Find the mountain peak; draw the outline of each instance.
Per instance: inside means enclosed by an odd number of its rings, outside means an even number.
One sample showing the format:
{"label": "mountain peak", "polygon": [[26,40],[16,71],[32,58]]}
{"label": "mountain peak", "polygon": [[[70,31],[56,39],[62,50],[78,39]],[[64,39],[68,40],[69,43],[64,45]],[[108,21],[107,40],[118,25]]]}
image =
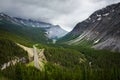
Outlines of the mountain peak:
{"label": "mountain peak", "polygon": [[[68,34],[66,37],[70,36],[73,38],[70,38],[69,44],[78,44],[78,46],[80,42],[84,40],[91,41],[91,43],[94,47],[94,48],[111,50],[114,51],[120,51],[120,47],[117,45],[120,45],[120,35],[119,37],[120,33],[120,3],[116,3],[118,4],[115,4],[108,6],[107,7],[96,11],[91,15],[90,16],[90,17],[82,22],[78,23],[73,30],[69,33]],[[114,45],[110,45],[113,41]],[[103,43],[104,43],[104,45],[99,45]]]}
{"label": "mountain peak", "polygon": [[2,12],[0,14],[1,17],[10,17],[8,15]]}
{"label": "mountain peak", "polygon": [[1,12],[0,15],[0,16],[7,15],[5,13]]}

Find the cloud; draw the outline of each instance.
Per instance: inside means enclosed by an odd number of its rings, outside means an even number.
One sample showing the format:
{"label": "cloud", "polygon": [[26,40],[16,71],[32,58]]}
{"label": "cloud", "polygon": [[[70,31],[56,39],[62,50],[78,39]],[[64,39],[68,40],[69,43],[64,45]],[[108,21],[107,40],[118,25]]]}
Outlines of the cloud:
{"label": "cloud", "polygon": [[1,0],[0,3],[0,12],[4,12],[12,16],[16,16],[24,18],[29,18],[33,19],[40,20],[54,24],[58,24],[63,28],[69,31],[72,30],[73,27],[79,22],[80,22],[90,16],[94,11],[104,7],[110,4],[117,3],[115,2],[120,2],[120,0]]}

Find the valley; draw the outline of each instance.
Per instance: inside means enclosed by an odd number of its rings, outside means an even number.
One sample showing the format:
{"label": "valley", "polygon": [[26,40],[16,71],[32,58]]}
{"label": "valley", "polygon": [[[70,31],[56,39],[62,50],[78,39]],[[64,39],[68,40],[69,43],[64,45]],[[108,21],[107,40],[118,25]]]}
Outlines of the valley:
{"label": "valley", "polygon": [[26,19],[17,17],[11,17],[11,16],[4,13],[0,13],[0,69],[1,67],[0,74],[0,80],[120,80],[120,3],[116,3],[108,6],[105,8],[96,11],[85,20],[81,22],[80,22],[74,27],[72,31],[68,32],[67,31],[63,29],[58,25],[54,25],[50,23],[30,19]]}

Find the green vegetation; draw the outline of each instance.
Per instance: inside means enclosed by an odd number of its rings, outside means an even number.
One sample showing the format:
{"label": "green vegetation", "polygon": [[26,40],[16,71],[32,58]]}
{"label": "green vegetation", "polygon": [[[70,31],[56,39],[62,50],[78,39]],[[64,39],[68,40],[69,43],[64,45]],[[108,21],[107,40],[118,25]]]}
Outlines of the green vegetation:
{"label": "green vegetation", "polygon": [[84,54],[88,61],[91,62],[92,62],[92,67],[99,68],[105,68],[108,69],[106,68],[120,67],[120,61],[119,56],[120,58],[120,53],[107,51],[105,50],[95,50],[91,48],[83,46],[70,46],[69,48],[75,49],[76,50]]}
{"label": "green vegetation", "polygon": [[25,51],[14,43],[14,42],[11,41],[6,39],[0,39],[0,65],[1,65],[11,60],[17,59],[16,58],[16,57],[20,58],[25,57],[27,60],[28,56],[27,58],[27,52]]}
{"label": "green vegetation", "polygon": [[9,39],[14,41],[17,42],[30,46],[29,44],[33,44],[38,43],[46,44],[46,42],[50,42],[50,41],[46,36],[45,31],[41,28],[36,27],[36,28],[29,26],[20,25],[11,23],[11,22],[4,20],[2,20],[0,24],[0,34],[1,36],[0,37]]}
{"label": "green vegetation", "polygon": [[47,63],[45,66],[45,71],[40,71],[37,69],[33,67],[26,67],[26,66],[22,64],[18,64],[12,67],[10,67],[3,71],[2,72],[3,75],[12,80],[97,80],[95,79],[100,80],[119,80],[120,78],[120,69],[115,68],[109,69],[101,69],[103,70],[97,69],[98,70],[90,68],[86,66],[80,67],[78,67],[73,70],[71,70],[65,69],[59,66],[51,64],[52,63]]}
{"label": "green vegetation", "polygon": [[[42,49],[44,48],[45,49],[45,53],[44,53],[47,60],[47,63],[45,63],[44,70],[42,71],[39,70],[34,67],[33,66],[33,61],[26,64],[19,63],[15,65],[11,65],[11,66],[1,71],[0,69],[0,80],[120,80],[120,53],[118,53],[102,50],[95,50],[90,48],[92,41],[90,41],[84,40],[79,43],[79,45],[71,45],[61,44],[58,40],[59,44],[48,44],[46,43],[51,41],[44,35],[47,35],[43,32],[46,32],[40,28],[27,27],[27,26],[14,25],[9,22],[5,21],[4,20],[1,24],[0,22],[0,66],[5,63],[16,58],[16,57],[21,58],[23,57],[28,58],[27,53],[27,52],[22,49],[18,46],[17,47],[16,43],[19,43],[23,45],[31,47],[35,44],[38,43],[38,48]],[[72,38],[75,38],[75,36],[72,36]],[[70,39],[69,37],[67,40]]]}
{"label": "green vegetation", "polygon": [[60,43],[72,40],[78,37],[80,35],[74,35],[71,33],[69,33],[63,37],[57,40],[59,41],[56,41],[59,43],[62,42]]}
{"label": "green vegetation", "polygon": [[[44,48],[45,50],[45,55],[48,62],[45,64],[43,72],[31,66],[32,64],[33,66],[33,62],[30,62],[28,65],[24,64],[18,64],[14,66],[9,67],[6,69],[2,71],[1,70],[0,78],[4,80],[97,80],[119,80],[120,78],[120,58],[119,60],[120,54],[118,53],[117,53],[101,50],[96,50],[92,49],[87,46],[79,45],[81,46],[74,45],[72,46],[60,44],[52,45],[54,44],[44,45],[40,44],[36,47],[40,48]],[[25,55],[20,54],[25,52],[23,51],[25,50],[20,49],[21,52],[19,53],[19,48],[16,47],[17,45],[11,41],[10,40],[2,39],[0,40],[1,44],[5,46],[4,50],[2,45],[1,49],[0,47],[1,51],[6,52],[2,60],[0,60],[1,61],[8,62],[6,61],[10,60],[5,57],[8,56],[10,55],[8,53],[12,51],[12,54],[10,54],[11,57],[14,57],[14,55],[19,57],[23,56],[27,56]],[[17,50],[17,54],[16,52],[13,52]],[[6,48],[6,46],[9,47],[9,48]],[[9,50],[10,47],[10,50],[9,52],[7,52]],[[4,63],[2,62],[0,62],[0,63]],[[88,63],[91,62],[91,64]]]}
{"label": "green vegetation", "polygon": [[[119,80],[120,78],[120,58],[119,60],[120,54],[118,53],[117,53],[106,51],[102,50],[104,51],[99,50],[101,51],[96,50],[86,47],[81,46],[77,46],[59,45],[40,45],[39,43],[38,48],[44,48],[45,50],[45,55],[47,59],[48,62],[46,63],[44,67],[44,71],[41,71],[31,66],[30,66],[23,64],[18,64],[14,66],[12,66],[6,69],[1,72],[2,77],[6,78],[4,79],[17,80],[97,80]],[[34,63],[30,62],[30,65]],[[89,62],[92,62],[90,66]],[[82,62],[79,61],[81,60]],[[84,54],[81,54],[82,53]]]}
{"label": "green vegetation", "polygon": [[48,61],[56,64],[57,65],[63,66],[67,68],[75,68],[73,67],[83,65],[84,62],[85,64],[87,60],[86,59],[84,56],[84,55],[77,51],[71,49],[57,48],[51,47],[47,47],[45,50],[45,55]]}
{"label": "green vegetation", "polygon": [[33,47],[31,46],[35,43],[23,37],[21,37],[15,34],[13,34],[9,32],[2,30],[0,30],[0,39],[7,39],[17,43],[19,43],[26,46]]}

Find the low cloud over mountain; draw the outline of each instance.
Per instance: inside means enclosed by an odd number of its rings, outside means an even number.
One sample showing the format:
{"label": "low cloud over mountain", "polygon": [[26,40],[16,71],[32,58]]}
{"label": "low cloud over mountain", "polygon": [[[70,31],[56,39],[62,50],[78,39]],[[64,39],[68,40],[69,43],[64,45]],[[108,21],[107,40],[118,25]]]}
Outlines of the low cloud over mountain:
{"label": "low cloud over mountain", "polygon": [[36,19],[37,20],[41,20],[47,22],[53,23],[54,24],[58,24],[64,28],[65,29],[69,31],[70,30],[74,27],[75,24],[85,19],[92,13],[96,10],[106,6],[107,5],[112,4],[120,1],[118,0],[1,0],[0,3],[0,12],[4,12],[11,15],[20,17]]}

